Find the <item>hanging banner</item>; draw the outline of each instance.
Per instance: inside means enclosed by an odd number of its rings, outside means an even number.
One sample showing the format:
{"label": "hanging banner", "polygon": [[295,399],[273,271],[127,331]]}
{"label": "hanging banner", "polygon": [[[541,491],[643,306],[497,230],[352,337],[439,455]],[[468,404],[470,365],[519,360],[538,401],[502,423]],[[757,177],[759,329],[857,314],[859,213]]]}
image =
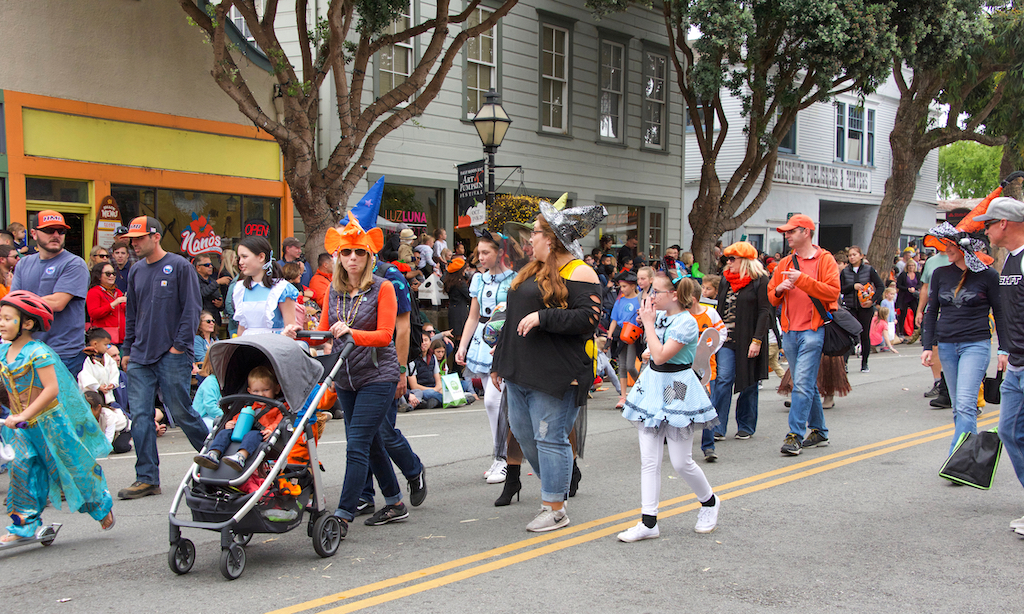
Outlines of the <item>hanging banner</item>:
{"label": "hanging banner", "polygon": [[181,234],[182,238],[181,249],[182,253],[192,257],[202,254],[208,254],[213,253],[222,254],[221,241],[219,236],[215,234],[213,227],[209,224],[206,217],[192,213],[192,222]]}
{"label": "hanging banner", "polygon": [[116,202],[112,196],[108,195],[101,199],[98,205],[97,214],[95,244],[109,249],[115,240],[114,232],[120,224],[121,226],[121,217],[119,208]]}
{"label": "hanging banner", "polygon": [[486,217],[485,160],[481,160],[458,165],[458,186],[457,199],[458,203],[457,228],[484,224]]}

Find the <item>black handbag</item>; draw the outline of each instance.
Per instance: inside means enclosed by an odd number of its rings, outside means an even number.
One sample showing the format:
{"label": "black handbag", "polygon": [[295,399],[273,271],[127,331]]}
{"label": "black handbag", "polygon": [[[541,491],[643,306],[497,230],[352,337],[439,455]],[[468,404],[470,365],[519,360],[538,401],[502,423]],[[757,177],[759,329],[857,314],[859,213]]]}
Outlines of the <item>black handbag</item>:
{"label": "black handbag", "polygon": [[969,433],[962,434],[954,450],[939,471],[939,476],[951,481],[976,488],[986,490],[991,488],[1002,451],[1002,444],[996,430],[982,431],[976,435]]}
{"label": "black handbag", "polygon": [[985,377],[983,383],[983,394],[986,404],[992,404],[997,405],[1001,404],[1001,386],[1003,378],[1003,371],[997,371],[997,376],[994,378]]}
{"label": "black handbag", "polygon": [[[824,322],[824,338],[822,350],[823,355],[830,356],[844,356],[857,343],[857,339],[863,330],[862,326],[855,316],[841,303],[834,312],[828,312],[820,301],[813,297],[809,297]],[[799,262],[795,254],[792,258],[793,268],[799,272]]]}

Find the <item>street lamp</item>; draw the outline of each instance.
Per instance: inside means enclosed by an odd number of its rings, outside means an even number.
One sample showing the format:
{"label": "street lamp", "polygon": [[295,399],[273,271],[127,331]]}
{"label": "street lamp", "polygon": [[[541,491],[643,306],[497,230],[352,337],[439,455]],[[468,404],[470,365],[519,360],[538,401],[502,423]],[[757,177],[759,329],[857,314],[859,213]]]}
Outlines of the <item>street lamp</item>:
{"label": "street lamp", "polygon": [[477,130],[487,156],[488,178],[488,189],[486,197],[486,204],[489,209],[493,203],[495,194],[495,154],[512,122],[500,103],[500,96],[494,89],[490,89],[485,95],[485,102],[478,111],[472,121]]}

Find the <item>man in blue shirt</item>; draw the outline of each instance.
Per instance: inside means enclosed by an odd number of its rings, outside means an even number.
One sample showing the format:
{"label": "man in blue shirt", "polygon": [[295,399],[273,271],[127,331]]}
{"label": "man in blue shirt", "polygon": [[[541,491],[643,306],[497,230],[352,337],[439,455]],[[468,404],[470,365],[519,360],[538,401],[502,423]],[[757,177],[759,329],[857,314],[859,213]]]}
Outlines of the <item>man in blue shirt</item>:
{"label": "man in blue shirt", "polygon": [[86,318],[85,301],[88,290],[89,273],[84,260],[64,249],[65,234],[69,227],[61,214],[50,209],[38,212],[36,227],[31,232],[38,245],[38,252],[19,261],[16,267],[10,290],[28,290],[42,297],[54,311],[54,320],[49,331],[37,333],[34,337],[51,347],[75,378],[82,370],[85,357],[83,350]]}
{"label": "man in blue shirt", "polygon": [[128,395],[132,421],[132,433],[137,455],[135,483],[117,493],[120,499],[134,499],[161,493],[154,407],[157,386],[161,389],[164,406],[198,452],[209,434],[206,425],[191,406],[190,383],[193,359],[193,344],[201,307],[198,279],[191,264],[180,255],[167,253],[160,245],[161,233],[159,222],[152,217],[142,216],[132,220],[127,235],[140,259],[130,270],[128,278],[126,329],[122,360],[128,374]]}

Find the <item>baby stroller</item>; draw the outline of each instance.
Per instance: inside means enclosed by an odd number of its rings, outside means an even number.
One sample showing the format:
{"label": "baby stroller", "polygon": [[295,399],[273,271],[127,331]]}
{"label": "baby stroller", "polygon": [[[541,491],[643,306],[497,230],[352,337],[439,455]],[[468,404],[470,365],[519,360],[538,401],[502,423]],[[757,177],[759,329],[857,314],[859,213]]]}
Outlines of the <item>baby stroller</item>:
{"label": "baby stroller", "polygon": [[[281,335],[264,334],[219,341],[210,347],[209,356],[223,396],[219,403],[224,413],[211,432],[202,451],[206,451],[215,434],[245,406],[258,402],[279,410],[283,417],[274,432],[247,460],[240,474],[222,465],[217,470],[202,469],[194,462],[176,491],[169,513],[170,531],[169,567],[178,575],[189,573],[195,561],[195,547],[192,541],[181,536],[181,527],[218,531],[221,536],[220,572],[231,581],[244,573],[246,546],[254,533],[283,533],[293,530],[303,522],[303,512],[309,512],[307,532],[319,557],[329,557],[335,554],[342,540],[340,521],[329,511],[321,477],[314,430],[318,404],[353,345],[350,336],[336,343],[346,343],[341,353],[318,360],[311,357],[301,344]],[[276,375],[289,408],[277,400],[245,394],[249,371],[260,365],[269,366]],[[304,435],[309,458],[299,463],[291,453]],[[191,520],[176,515],[183,499],[192,513]],[[232,442],[224,455],[236,453],[240,443]]]}

